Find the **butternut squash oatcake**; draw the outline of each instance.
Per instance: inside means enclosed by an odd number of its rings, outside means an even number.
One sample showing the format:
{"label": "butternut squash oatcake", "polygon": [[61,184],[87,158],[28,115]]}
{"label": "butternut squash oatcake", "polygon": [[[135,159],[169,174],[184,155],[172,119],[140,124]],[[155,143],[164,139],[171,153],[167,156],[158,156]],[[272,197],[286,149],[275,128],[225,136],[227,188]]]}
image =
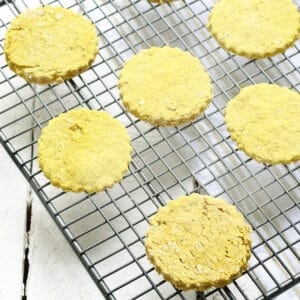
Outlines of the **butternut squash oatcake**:
{"label": "butternut squash oatcake", "polygon": [[236,142],[239,149],[244,151],[250,157],[260,162],[272,164],[285,164],[300,160],[300,94],[287,88],[272,84],[263,84],[252,85],[242,89],[238,95],[229,102],[225,110],[225,122],[232,139]]}
{"label": "butternut squash oatcake", "polygon": [[98,40],[95,26],[87,19],[71,10],[60,7],[47,6],[30,9],[16,17],[11,23],[5,37],[4,51],[8,65],[15,73],[24,78],[28,82],[41,84],[60,83],[75,76],[88,69],[95,59],[98,49]]}
{"label": "butternut squash oatcake", "polygon": [[118,86],[120,90],[120,96],[125,107],[135,116],[155,126],[162,126],[177,125],[191,121],[200,115],[207,107],[210,103],[212,98],[212,87],[209,76],[198,59],[189,53],[176,48],[166,46],[161,48],[155,47],[143,50],[126,62],[121,72]]}
{"label": "butternut squash oatcake", "polygon": [[107,112],[84,109],[76,109],[60,115],[49,122],[48,126],[44,128],[38,142],[38,162],[45,176],[50,180],[53,185],[61,188],[65,191],[80,192],[84,191],[89,193],[98,192],[111,187],[122,179],[123,175],[127,172],[129,163],[131,162],[131,151],[130,138],[125,129],[118,120],[112,118]]}
{"label": "butternut squash oatcake", "polygon": [[209,17],[208,27],[212,35],[223,48],[232,53],[254,59],[270,57],[276,54],[284,52],[288,48],[292,46],[299,37],[300,29],[300,15],[295,4],[290,0],[220,0],[214,6]]}
{"label": "butternut squash oatcake", "polygon": [[248,268],[248,263],[251,253],[250,227],[246,224],[241,213],[237,212],[234,206],[227,204],[223,199],[200,195],[195,193],[188,196],[183,196],[169,202],[165,207],[159,208],[158,212],[150,219],[150,226],[146,235],[145,247],[147,256],[158,273],[162,274],[165,280],[169,281],[177,288],[183,290],[193,289],[202,291],[214,287],[223,287],[239,276]]}

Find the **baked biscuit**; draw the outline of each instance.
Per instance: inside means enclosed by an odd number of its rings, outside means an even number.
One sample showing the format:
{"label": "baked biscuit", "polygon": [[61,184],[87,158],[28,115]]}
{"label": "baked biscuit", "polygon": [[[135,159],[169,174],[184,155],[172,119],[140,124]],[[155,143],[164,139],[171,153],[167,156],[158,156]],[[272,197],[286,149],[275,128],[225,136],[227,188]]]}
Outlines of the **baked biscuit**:
{"label": "baked biscuit", "polygon": [[147,232],[145,244],[147,257],[154,266],[157,272],[163,275],[164,279],[171,282],[177,288],[183,290],[193,289],[202,291],[212,287],[222,287],[241,275],[248,267],[248,261],[250,257],[251,240],[250,235],[250,228],[245,222],[241,213],[237,212],[234,206],[227,204],[223,199],[195,194],[184,196],[169,202],[167,206],[160,208],[156,214],[150,220],[150,226]]}
{"label": "baked biscuit", "polygon": [[208,27],[212,35],[223,48],[232,53],[253,59],[270,57],[276,54],[284,52],[288,48],[292,46],[299,36],[300,30],[300,15],[295,4],[290,0],[220,0],[214,6],[209,17]]}
{"label": "baked biscuit", "polygon": [[185,52],[177,48],[171,48],[166,46],[161,48],[157,47],[153,47],[149,49],[143,50],[125,63],[121,73],[118,86],[120,90],[121,98],[125,107],[135,116],[155,126],[160,126],[177,125],[191,121],[201,114],[208,106],[212,98],[212,87],[209,76],[197,58],[192,56],[189,52]]}
{"label": "baked biscuit", "polygon": [[88,69],[93,62],[98,51],[98,40],[95,27],[89,20],[71,10],[60,7],[49,6],[45,6],[27,10],[18,16],[12,21],[6,34],[4,50],[7,62],[10,68],[17,74],[29,82],[43,84],[60,83],[75,76]]}
{"label": "baked biscuit", "polygon": [[38,142],[38,162],[45,176],[50,180],[53,185],[61,188],[65,191],[80,192],[84,191],[89,193],[98,192],[111,187],[122,179],[123,175],[127,172],[131,158],[130,154],[132,149],[130,145],[130,139],[124,127],[116,120],[111,117],[107,112],[84,109],[78,109],[64,113],[53,119],[49,122],[48,126],[44,128]]}
{"label": "baked biscuit", "polygon": [[297,92],[272,84],[258,84],[243,88],[239,94],[229,102],[225,110],[225,122],[232,139],[236,142],[239,149],[244,151],[248,156],[260,162],[272,164],[286,164],[300,159],[300,96]]}

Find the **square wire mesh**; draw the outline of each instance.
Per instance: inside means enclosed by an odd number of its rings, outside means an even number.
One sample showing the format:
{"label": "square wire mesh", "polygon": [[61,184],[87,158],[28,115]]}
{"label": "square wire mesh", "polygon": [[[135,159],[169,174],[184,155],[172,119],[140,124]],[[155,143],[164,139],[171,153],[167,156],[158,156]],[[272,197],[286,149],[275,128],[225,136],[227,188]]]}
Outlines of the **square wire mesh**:
{"label": "square wire mesh", "polygon": [[[299,235],[300,163],[272,166],[257,163],[238,150],[226,130],[223,117],[223,110],[228,100],[237,94],[241,87],[260,82],[276,83],[300,91],[300,65],[299,42],[285,53],[270,59],[252,60],[230,55],[218,46],[205,27],[213,1],[186,0],[163,5],[153,5],[147,1],[135,1],[64,0],[58,1],[42,0],[40,4],[60,5],[82,13],[93,21],[97,27],[99,35],[99,53],[91,69],[79,76],[56,86],[34,86],[14,75],[8,68],[4,58],[3,45],[6,30],[10,20],[28,7],[24,0],[1,1],[0,28],[0,141],[29,182],[95,282],[107,299],[195,299],[196,293],[178,291],[158,275],[145,257],[143,242],[149,218],[158,208],[179,195],[200,192],[222,197],[237,207],[244,215],[253,228],[253,244],[249,270],[241,277],[225,288],[208,290],[204,295],[209,299],[259,299],[276,296],[299,283],[300,268],[299,263],[300,241]],[[41,128],[52,118],[61,113],[81,106],[107,111],[122,122],[131,136],[134,153],[130,170],[122,182],[107,191],[93,195],[64,193],[51,185],[37,166],[36,147]],[[166,44],[189,51],[200,59],[213,79],[214,101],[202,116],[190,124],[177,127],[155,128],[138,120],[126,112],[120,103],[117,85],[118,75],[124,61],[140,50],[152,46],[162,46]],[[34,0],[29,6],[35,6]],[[204,296],[198,293],[198,299]]]}

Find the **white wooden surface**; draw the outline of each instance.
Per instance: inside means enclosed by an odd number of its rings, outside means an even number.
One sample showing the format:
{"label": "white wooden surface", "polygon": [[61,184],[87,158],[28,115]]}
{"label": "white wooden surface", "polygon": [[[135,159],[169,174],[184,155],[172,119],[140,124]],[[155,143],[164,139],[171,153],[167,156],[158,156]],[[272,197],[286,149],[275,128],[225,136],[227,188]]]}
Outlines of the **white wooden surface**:
{"label": "white wooden surface", "polygon": [[0,251],[0,299],[7,300],[21,299],[23,280],[23,262],[26,243],[26,228],[25,224],[27,201],[32,201],[31,229],[29,235],[29,271],[26,291],[27,299],[32,300],[49,299],[102,299],[100,293],[91,279],[73,252],[40,202],[31,192],[27,183],[1,146],[0,149]]}
{"label": "white wooden surface", "polygon": [[22,176],[4,151],[2,147],[0,147],[0,246],[0,268],[1,272],[0,281],[0,299],[19,299],[22,291],[22,283],[24,247],[25,221],[26,209],[26,203],[29,193],[29,188]]}
{"label": "white wooden surface", "polygon": [[38,199],[33,196],[32,211],[32,222],[29,241],[29,261],[30,265],[26,293],[29,300],[48,299],[102,299],[100,293],[72,250]]}

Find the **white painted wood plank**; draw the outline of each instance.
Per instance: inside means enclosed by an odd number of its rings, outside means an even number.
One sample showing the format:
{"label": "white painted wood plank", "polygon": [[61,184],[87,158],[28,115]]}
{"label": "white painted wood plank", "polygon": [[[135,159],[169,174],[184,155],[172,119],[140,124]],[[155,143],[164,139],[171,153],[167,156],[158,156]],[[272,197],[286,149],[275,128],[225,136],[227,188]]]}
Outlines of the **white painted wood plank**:
{"label": "white painted wood plank", "polygon": [[28,195],[28,185],[9,157],[0,145],[0,246],[0,268],[1,272],[0,279],[0,299],[7,299],[12,300],[21,298],[23,273],[24,243],[25,222],[26,208],[26,202]]}
{"label": "white painted wood plank", "polygon": [[47,300],[58,299],[62,300],[67,299],[77,300],[88,299],[102,299],[101,294],[78,259],[75,254],[62,235],[59,230],[42,205],[39,199],[33,197],[31,227],[29,243],[29,275],[26,292],[28,300],[38,300],[42,299]]}

